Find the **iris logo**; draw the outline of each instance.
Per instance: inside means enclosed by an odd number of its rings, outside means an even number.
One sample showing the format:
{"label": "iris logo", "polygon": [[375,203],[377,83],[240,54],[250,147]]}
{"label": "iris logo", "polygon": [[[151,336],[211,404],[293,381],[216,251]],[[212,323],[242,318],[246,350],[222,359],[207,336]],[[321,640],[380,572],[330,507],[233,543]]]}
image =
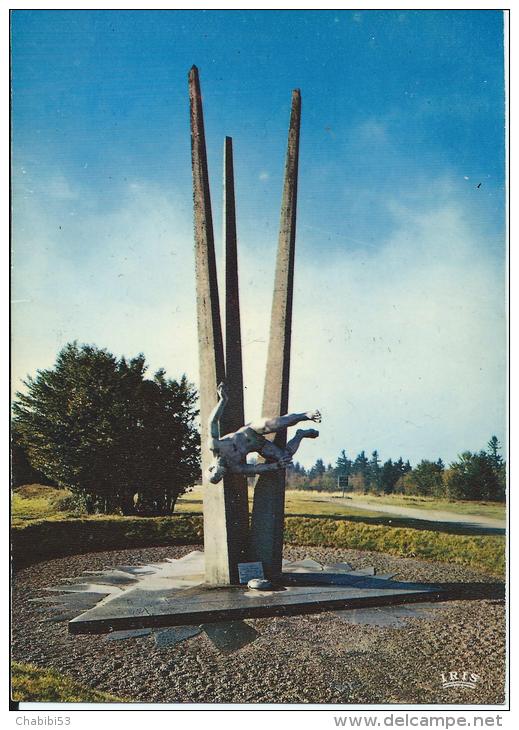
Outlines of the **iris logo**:
{"label": "iris logo", "polygon": [[447,673],[441,672],[442,686],[444,688],[462,687],[466,688],[475,689],[475,688],[480,676],[472,672],[463,671],[463,672],[452,671]]}

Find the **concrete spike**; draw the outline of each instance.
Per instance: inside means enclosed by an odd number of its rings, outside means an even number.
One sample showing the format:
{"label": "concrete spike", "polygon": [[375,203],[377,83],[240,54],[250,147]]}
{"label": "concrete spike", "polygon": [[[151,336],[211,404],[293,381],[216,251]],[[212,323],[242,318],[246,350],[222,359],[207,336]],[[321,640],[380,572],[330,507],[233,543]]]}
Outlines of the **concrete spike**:
{"label": "concrete spike", "polygon": [[236,430],[244,425],[243,376],[239,290],[236,217],[234,181],[233,148],[232,138],[226,137],[224,143],[224,170],[223,181],[224,187],[223,210],[223,237],[225,244],[225,268],[226,304],[225,308],[226,336],[225,343],[227,388],[229,399],[223,418],[224,431],[228,433]]}
{"label": "concrete spike", "polygon": [[225,379],[225,372],[212,218],[203,115],[198,69],[194,65],[189,72],[189,84],[192,158],[197,304],[199,355],[199,383],[203,481],[204,491],[204,537],[206,582],[210,584],[228,584],[238,582],[237,564],[244,549],[246,527],[234,509],[233,484],[227,479],[217,485],[210,484],[205,476],[207,469],[211,462],[211,456],[207,443],[208,418],[216,403],[216,390],[218,383]]}
{"label": "concrete spike", "polygon": [[[229,399],[222,421],[223,433],[230,433],[243,426],[245,421],[244,410],[241,332],[239,290],[234,173],[232,139],[226,136],[224,144],[224,181],[223,218],[223,236],[225,244],[225,281],[226,287],[225,310],[225,324],[226,381]],[[232,533],[238,538],[238,544],[231,546],[231,555],[234,563],[245,561],[248,536],[248,505],[247,480],[244,475],[230,474],[225,479],[226,510],[234,521]]]}
{"label": "concrete spike", "polygon": [[[285,170],[285,177],[281,208],[280,229],[271,317],[270,334],[263,402],[263,416],[284,415],[288,410],[291,336],[296,220],[300,121],[301,117],[301,97],[298,89],[292,92],[292,102]],[[263,562],[266,577],[275,578],[281,573],[284,518],[285,472],[281,471],[259,476],[255,487],[250,538],[250,559]],[[276,434],[274,442],[281,447],[286,446],[286,432]]]}

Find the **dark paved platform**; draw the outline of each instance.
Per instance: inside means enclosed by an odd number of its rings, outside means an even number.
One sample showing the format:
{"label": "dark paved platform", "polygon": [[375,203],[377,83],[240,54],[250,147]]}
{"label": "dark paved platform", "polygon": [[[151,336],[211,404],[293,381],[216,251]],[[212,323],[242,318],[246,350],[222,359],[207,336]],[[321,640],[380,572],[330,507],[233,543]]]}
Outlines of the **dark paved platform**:
{"label": "dark paved platform", "polygon": [[427,601],[440,599],[443,591],[437,586],[399,582],[380,577],[323,572],[318,575],[311,573],[293,573],[283,577],[291,584],[272,591],[254,591],[240,586],[214,587],[201,584],[186,588],[158,588],[150,590],[137,587],[128,588],[123,594],[111,597],[68,622],[70,633],[103,633],[109,631],[161,626],[174,626],[266,616],[322,612],[326,610],[381,606],[411,601]]}
{"label": "dark paved platform", "polygon": [[[283,570],[279,587],[268,591],[249,590],[246,586],[209,586],[204,583],[204,554],[198,550],[179,558],[141,566],[120,566],[100,571],[87,571],[47,590],[52,592],[52,596],[32,600],[55,603],[58,615],[56,620],[67,620],[70,633],[120,633],[172,627],[160,638],[163,643],[170,644],[196,634],[203,628],[215,643],[225,645],[251,640],[251,627],[241,621],[248,618],[333,611],[353,614],[373,611],[401,606],[405,616],[404,604],[430,604],[445,600],[502,599],[504,585],[492,583],[444,583],[435,585],[397,581],[392,574],[375,574],[373,567],[354,568],[346,563],[323,565],[310,558],[297,561],[283,561]],[[209,626],[219,624],[213,631]]]}

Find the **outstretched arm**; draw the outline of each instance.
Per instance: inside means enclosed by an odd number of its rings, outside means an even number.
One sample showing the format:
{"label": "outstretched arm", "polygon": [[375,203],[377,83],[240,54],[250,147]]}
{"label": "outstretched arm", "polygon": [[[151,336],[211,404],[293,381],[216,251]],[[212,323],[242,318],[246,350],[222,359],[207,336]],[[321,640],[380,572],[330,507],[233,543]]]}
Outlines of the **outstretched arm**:
{"label": "outstretched arm", "polygon": [[217,392],[218,400],[217,404],[211,413],[209,419],[209,430],[211,438],[216,439],[220,439],[220,432],[219,423],[228,400],[228,394],[224,383],[223,382],[218,385]]}

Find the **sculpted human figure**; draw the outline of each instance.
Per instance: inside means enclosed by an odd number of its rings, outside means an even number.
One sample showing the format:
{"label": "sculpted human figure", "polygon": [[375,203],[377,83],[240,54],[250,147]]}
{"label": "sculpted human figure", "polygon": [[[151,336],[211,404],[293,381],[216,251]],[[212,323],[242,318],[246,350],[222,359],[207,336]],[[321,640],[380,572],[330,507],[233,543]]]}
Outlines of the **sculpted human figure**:
{"label": "sculpted human figure", "polygon": [[[225,384],[221,383],[217,388],[218,402],[209,419],[209,446],[215,457],[214,464],[207,470],[210,483],[216,484],[221,481],[227,472],[244,474],[249,476],[284,469],[292,464],[292,458],[304,438],[318,438],[319,432],[314,429],[298,429],[293,437],[283,449],[266,439],[265,435],[281,431],[302,421],[321,422],[321,413],[317,410],[301,413],[284,415],[272,418],[263,418],[245,425],[235,432],[220,436],[220,420],[228,400]],[[246,460],[247,454],[257,452],[265,459],[266,463],[248,464]]]}

